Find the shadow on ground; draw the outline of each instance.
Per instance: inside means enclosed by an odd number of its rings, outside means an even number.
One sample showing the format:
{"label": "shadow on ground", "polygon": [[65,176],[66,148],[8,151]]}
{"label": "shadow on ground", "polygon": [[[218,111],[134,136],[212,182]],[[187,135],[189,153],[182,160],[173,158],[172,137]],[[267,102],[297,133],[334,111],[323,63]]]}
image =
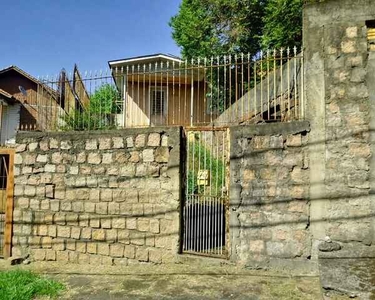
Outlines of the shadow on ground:
{"label": "shadow on ground", "polygon": [[[248,299],[260,300],[267,299],[286,299],[290,300],[299,299],[309,300],[322,299],[319,277],[313,276],[294,276],[277,272],[248,270],[230,265],[203,266],[182,264],[162,265],[139,265],[119,267],[112,267],[76,265],[62,265],[51,261],[51,263],[33,263],[29,265],[18,266],[23,269],[30,269],[39,273],[43,273],[64,283],[68,289],[58,299],[81,299],[100,300],[123,299]],[[3,265],[2,269],[10,268]]]}

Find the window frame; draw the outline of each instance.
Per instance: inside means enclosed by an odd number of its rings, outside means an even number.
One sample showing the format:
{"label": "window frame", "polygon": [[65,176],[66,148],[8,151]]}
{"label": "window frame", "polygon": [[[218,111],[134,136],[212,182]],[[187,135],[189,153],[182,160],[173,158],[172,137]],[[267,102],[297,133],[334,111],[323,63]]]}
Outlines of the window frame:
{"label": "window frame", "polygon": [[[150,86],[149,89],[149,95],[150,115],[153,116],[161,116],[159,115],[165,116],[167,115],[168,107],[168,92],[166,87],[162,86]],[[163,96],[162,102],[161,113],[154,113],[154,108],[153,110],[154,104],[154,96],[155,92],[161,92]]]}

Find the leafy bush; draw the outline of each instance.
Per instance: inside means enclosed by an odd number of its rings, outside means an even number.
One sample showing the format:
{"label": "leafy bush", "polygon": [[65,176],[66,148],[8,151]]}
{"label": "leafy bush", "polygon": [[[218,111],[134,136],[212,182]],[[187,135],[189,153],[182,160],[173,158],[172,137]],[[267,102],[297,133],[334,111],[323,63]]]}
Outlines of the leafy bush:
{"label": "leafy bush", "polygon": [[89,107],[73,111],[63,116],[60,128],[62,130],[100,130],[111,129],[116,127],[114,115],[120,112],[116,103],[122,98],[114,85],[108,84],[104,84],[96,90],[90,97]]}

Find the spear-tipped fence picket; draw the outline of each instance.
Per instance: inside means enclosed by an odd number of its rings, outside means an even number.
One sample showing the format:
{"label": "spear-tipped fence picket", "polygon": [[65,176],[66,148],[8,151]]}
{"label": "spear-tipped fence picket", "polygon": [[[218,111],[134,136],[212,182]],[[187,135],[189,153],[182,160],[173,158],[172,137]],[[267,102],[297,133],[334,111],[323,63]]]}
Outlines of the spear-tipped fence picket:
{"label": "spear-tipped fence picket", "polygon": [[70,75],[64,71],[57,76],[41,78],[36,99],[29,99],[28,103],[36,110],[36,126],[20,128],[23,130],[92,130],[116,128],[157,126],[185,126],[189,127],[208,126],[226,126],[264,122],[284,122],[304,119],[304,97],[303,52],[289,49],[261,52],[254,56],[250,54],[228,55],[187,60],[161,60],[146,64],[124,65],[103,71],[80,74],[76,68]]}

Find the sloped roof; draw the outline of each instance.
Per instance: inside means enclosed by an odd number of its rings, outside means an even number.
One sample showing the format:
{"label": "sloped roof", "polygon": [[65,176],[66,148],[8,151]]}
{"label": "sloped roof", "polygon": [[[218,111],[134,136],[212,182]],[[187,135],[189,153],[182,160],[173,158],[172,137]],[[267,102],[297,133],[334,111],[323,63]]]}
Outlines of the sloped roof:
{"label": "sloped roof", "polygon": [[6,102],[10,104],[15,102],[15,99],[12,95],[5,91],[1,89],[0,90],[0,98],[1,100],[5,100]]}
{"label": "sloped roof", "polygon": [[156,53],[158,54],[155,54],[140,56],[126,58],[115,60],[110,61],[108,62],[109,66],[124,65],[137,63],[138,64],[148,63],[152,61],[161,60],[169,61],[182,62],[181,58],[178,57],[173,55],[160,53]]}
{"label": "sloped roof", "polygon": [[38,84],[42,84],[39,80],[34,77],[21,69],[18,67],[14,65],[12,65],[5,68],[1,69],[0,70],[0,74],[2,74],[9,71],[13,70],[24,76],[30,80]]}

